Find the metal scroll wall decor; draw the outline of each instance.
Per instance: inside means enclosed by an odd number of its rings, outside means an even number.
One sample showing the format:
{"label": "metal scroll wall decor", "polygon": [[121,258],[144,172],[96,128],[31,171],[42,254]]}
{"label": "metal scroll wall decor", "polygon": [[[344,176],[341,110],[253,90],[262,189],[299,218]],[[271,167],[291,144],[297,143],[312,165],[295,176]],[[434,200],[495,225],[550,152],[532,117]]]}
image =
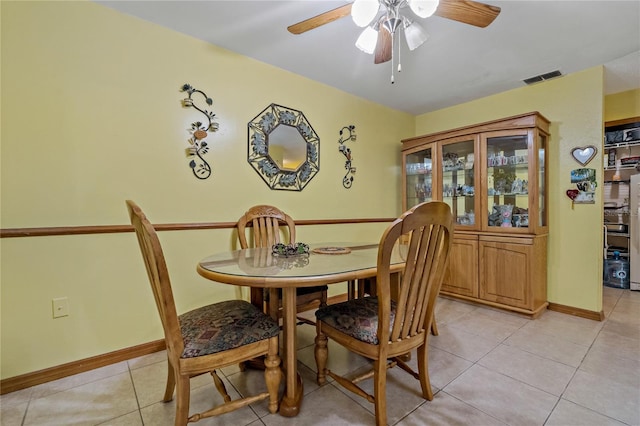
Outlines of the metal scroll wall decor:
{"label": "metal scroll wall decor", "polygon": [[347,172],[343,178],[343,185],[347,190],[351,187],[354,179],[354,175],[356,171],[356,168],[352,166],[352,157],[350,148],[344,145],[346,141],[356,141],[355,126],[353,125],[349,125],[344,127],[340,131],[340,137],[338,143],[340,144],[339,151],[346,157],[345,168]]}
{"label": "metal scroll wall decor", "polygon": [[190,129],[188,129],[191,136],[188,140],[189,146],[186,150],[187,157],[191,159],[189,165],[195,177],[202,180],[206,179],[211,175],[212,170],[209,164],[202,156],[209,151],[209,146],[205,139],[208,135],[208,132],[214,132],[218,130],[219,124],[214,121],[215,115],[214,113],[203,108],[198,107],[195,103],[193,96],[196,93],[202,96],[206,104],[210,106],[213,104],[213,100],[202,91],[196,89],[189,84],[184,84],[180,90],[188,93],[188,97],[182,100],[183,107],[192,107],[204,115],[207,120],[206,124],[200,121],[193,122]]}
{"label": "metal scroll wall decor", "polygon": [[275,104],[271,104],[248,123],[248,162],[271,189],[301,191],[319,171],[319,147],[320,139],[302,112],[294,109]]}

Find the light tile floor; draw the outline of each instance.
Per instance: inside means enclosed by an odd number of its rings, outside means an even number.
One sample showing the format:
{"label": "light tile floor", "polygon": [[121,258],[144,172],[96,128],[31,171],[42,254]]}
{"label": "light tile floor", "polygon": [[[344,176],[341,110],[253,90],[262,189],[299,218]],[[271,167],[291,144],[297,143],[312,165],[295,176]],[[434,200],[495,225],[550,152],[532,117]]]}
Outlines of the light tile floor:
{"label": "light tile floor", "polygon": [[[607,320],[599,322],[547,311],[537,320],[528,320],[512,314],[442,298],[438,302],[436,314],[440,335],[430,339],[430,372],[436,398],[429,402],[420,398],[419,383],[398,368],[390,370],[387,395],[389,424],[400,426],[435,425],[565,425],[640,425],[640,293],[604,287],[603,303]],[[166,377],[166,361],[164,351],[1,396],[1,425],[148,425],[173,425],[174,403],[161,403]],[[294,419],[268,414],[265,401],[223,416],[202,420],[197,425],[263,426],[286,425],[374,425],[373,405],[332,383],[319,387],[315,383],[315,363],[313,355],[314,327],[303,325],[298,327],[299,363],[304,383],[305,395],[300,415]],[[223,371],[231,396],[264,389],[262,373],[258,371],[241,372],[234,366]],[[329,368],[340,374],[367,368],[369,362],[330,342]],[[220,399],[208,375],[192,379],[192,411],[206,407],[212,398]],[[362,387],[373,390],[369,382]]]}

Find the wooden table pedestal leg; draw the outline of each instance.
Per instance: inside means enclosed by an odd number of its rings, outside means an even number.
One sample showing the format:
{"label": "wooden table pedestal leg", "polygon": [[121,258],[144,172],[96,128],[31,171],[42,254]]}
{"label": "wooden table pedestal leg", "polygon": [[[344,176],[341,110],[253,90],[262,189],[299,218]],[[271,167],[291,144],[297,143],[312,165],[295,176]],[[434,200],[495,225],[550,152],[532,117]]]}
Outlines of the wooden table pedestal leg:
{"label": "wooden table pedestal leg", "polygon": [[283,289],[283,335],[284,341],[283,348],[283,366],[285,370],[286,385],[284,395],[280,403],[279,413],[283,416],[288,417],[292,417],[299,414],[303,396],[303,383],[297,371],[297,353],[296,330],[296,289],[292,287]]}

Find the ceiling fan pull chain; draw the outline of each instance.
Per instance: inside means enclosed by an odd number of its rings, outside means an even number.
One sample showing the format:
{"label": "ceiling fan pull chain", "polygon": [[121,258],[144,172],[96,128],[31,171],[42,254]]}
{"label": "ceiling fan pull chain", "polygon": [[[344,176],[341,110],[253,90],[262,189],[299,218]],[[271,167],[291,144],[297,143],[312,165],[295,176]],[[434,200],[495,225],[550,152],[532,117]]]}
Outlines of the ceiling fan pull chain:
{"label": "ceiling fan pull chain", "polygon": [[401,66],[401,47],[400,38],[398,38],[398,44],[397,48],[398,52],[398,66],[397,70],[399,74],[402,71]]}
{"label": "ceiling fan pull chain", "polygon": [[393,53],[394,47],[394,32],[391,32],[391,79],[391,84],[393,84],[395,83],[394,76],[394,57]]}

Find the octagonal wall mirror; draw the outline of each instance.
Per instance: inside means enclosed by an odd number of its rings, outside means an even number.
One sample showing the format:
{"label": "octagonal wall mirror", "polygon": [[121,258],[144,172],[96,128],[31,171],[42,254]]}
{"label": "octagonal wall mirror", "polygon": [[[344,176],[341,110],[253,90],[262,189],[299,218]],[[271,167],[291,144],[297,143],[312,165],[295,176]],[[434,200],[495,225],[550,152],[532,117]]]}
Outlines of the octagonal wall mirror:
{"label": "octagonal wall mirror", "polygon": [[302,112],[276,104],[271,104],[248,123],[248,161],[254,169],[271,189],[301,191],[315,175],[319,170],[319,138]]}

